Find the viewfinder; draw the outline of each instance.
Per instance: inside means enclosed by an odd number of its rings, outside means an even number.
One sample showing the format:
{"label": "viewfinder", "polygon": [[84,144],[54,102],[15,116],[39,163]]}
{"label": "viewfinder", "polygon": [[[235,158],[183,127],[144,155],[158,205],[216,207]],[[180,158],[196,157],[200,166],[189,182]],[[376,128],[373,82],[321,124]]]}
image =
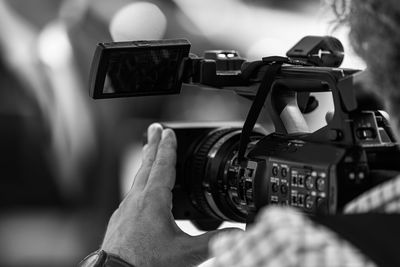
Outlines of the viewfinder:
{"label": "viewfinder", "polygon": [[90,94],[94,99],[103,98],[172,94],[176,94],[180,93],[182,82],[182,65],[184,58],[188,57],[190,47],[190,43],[185,39],[174,39],[170,40],[139,41],[127,42],[100,43],[97,46],[91,68],[90,89]]}

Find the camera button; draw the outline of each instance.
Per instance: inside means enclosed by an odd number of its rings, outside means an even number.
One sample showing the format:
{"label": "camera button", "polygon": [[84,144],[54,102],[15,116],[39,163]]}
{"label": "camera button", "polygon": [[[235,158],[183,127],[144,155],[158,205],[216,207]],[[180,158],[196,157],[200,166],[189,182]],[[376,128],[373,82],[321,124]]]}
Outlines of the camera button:
{"label": "camera button", "polygon": [[282,184],[280,188],[281,193],[284,195],[286,195],[288,192],[288,186],[286,184]]}
{"label": "camera button", "polygon": [[288,173],[288,172],[287,168],[283,167],[281,170],[281,173],[282,177],[286,177]]}
{"label": "camera button", "polygon": [[312,209],[314,204],[314,202],[311,196],[307,195],[309,196],[306,196],[305,201],[305,207],[308,209]]}
{"label": "camera button", "polygon": [[279,191],[279,187],[277,183],[272,183],[272,190],[275,194],[276,193]]}
{"label": "camera button", "polygon": [[326,184],[325,179],[321,178],[318,178],[316,182],[317,190],[322,192],[325,191]]}
{"label": "camera button", "polygon": [[313,178],[311,177],[313,176],[307,175],[305,179],[305,187],[310,190],[312,190],[314,187]]}
{"label": "camera button", "polygon": [[277,176],[279,171],[277,166],[273,166],[272,170],[272,174],[275,176]]}
{"label": "camera button", "polygon": [[246,198],[248,201],[252,201],[253,199],[253,190],[251,189],[247,189],[246,192]]}
{"label": "camera button", "polygon": [[326,212],[328,207],[327,204],[328,204],[326,199],[321,197],[318,197],[316,200],[318,210],[321,212]]}

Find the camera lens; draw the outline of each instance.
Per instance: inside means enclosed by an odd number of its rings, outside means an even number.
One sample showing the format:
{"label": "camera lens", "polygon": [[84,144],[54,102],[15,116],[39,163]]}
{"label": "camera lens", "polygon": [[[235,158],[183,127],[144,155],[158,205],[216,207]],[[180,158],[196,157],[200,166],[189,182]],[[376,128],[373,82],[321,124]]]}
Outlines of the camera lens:
{"label": "camera lens", "polygon": [[[186,187],[190,189],[190,197],[194,206],[203,213],[211,217],[222,220],[245,222],[247,217],[247,211],[241,203],[241,199],[250,197],[248,195],[251,190],[239,190],[240,185],[237,177],[240,176],[239,169],[235,164],[240,137],[241,129],[230,128],[228,129],[218,129],[211,132],[196,145],[186,165],[185,174]],[[253,139],[258,139],[262,136],[256,133]],[[244,183],[243,188],[247,188]]]}

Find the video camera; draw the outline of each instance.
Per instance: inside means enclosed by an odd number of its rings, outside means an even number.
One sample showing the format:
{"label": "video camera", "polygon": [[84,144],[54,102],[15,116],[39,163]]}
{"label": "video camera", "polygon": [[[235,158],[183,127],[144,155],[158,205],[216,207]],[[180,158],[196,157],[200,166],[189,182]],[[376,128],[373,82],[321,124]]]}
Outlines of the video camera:
{"label": "video camera", "polygon": [[[266,57],[259,61],[247,62],[235,51],[207,51],[203,58],[190,54],[190,43],[185,39],[104,43],[98,44],[92,64],[90,94],[94,99],[105,98],[170,94],[179,94],[183,82],[219,90],[230,90],[243,97],[253,101],[244,125],[218,125],[191,123],[163,124],[175,130],[178,141],[177,180],[173,191],[173,214],[175,219],[191,220],[199,229],[208,230],[216,229],[224,220],[250,223],[261,208],[267,205],[290,205],[310,215],[340,213],[345,204],[377,183],[373,174],[375,170],[386,169],[398,171],[399,153],[385,112],[375,110],[367,111],[358,109],[353,82],[358,70],[339,68],[344,56],[343,47],[338,39],[331,37],[306,36],[287,52],[287,57]],[[326,115],[327,125],[314,132],[310,132],[304,120],[303,114],[315,110],[319,102],[310,94],[317,92],[331,92],[335,113]],[[256,124],[258,117],[265,105],[275,126],[275,132],[267,135]]]}

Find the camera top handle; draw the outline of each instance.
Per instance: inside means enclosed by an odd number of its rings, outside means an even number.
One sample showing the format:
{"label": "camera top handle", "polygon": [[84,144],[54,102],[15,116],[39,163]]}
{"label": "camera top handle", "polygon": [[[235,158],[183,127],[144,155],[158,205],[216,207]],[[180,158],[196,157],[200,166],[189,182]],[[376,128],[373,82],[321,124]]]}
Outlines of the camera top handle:
{"label": "camera top handle", "polygon": [[[238,155],[238,162],[244,161],[247,146],[249,142],[251,133],[261,111],[268,97],[268,106],[277,134],[297,133],[296,134],[308,133],[307,127],[296,101],[296,92],[322,92],[331,91],[333,96],[335,111],[334,116],[327,126],[312,134],[308,134],[305,138],[311,141],[324,142],[329,141],[353,146],[355,142],[351,127],[344,122],[349,118],[349,113],[357,109],[357,104],[354,92],[352,76],[357,71],[331,68],[340,66],[343,59],[343,47],[338,39],[331,37],[321,37],[309,36],[304,38],[286,54],[294,58],[276,57],[267,57],[260,61],[250,63],[242,73],[242,80],[248,80],[258,72],[257,76],[262,72],[262,79],[242,130]],[[322,63],[323,66],[311,67]],[[290,109],[284,109],[289,105]]]}
{"label": "camera top handle", "polygon": [[[291,101],[295,100],[295,92],[322,92],[331,91],[332,93],[335,111],[333,118],[329,121],[327,126],[311,134],[307,133],[308,134],[301,139],[318,142],[332,142],[345,145],[353,145],[356,143],[353,137],[352,129],[348,122],[352,112],[357,110],[357,103],[353,86],[353,74],[357,71],[317,67],[305,67],[282,65],[287,60],[268,62],[269,58],[265,58],[267,71],[257,93],[244,124],[241,141],[239,153],[239,160],[243,160],[248,141],[249,136],[262,108],[266,102],[269,110],[277,133],[283,135],[294,132],[285,128],[285,123],[281,118],[281,113],[284,106],[288,103],[292,105],[297,104]],[[295,113],[290,113],[285,117],[292,116],[291,121],[295,121],[297,118]],[[302,134],[298,130],[296,134]]]}

